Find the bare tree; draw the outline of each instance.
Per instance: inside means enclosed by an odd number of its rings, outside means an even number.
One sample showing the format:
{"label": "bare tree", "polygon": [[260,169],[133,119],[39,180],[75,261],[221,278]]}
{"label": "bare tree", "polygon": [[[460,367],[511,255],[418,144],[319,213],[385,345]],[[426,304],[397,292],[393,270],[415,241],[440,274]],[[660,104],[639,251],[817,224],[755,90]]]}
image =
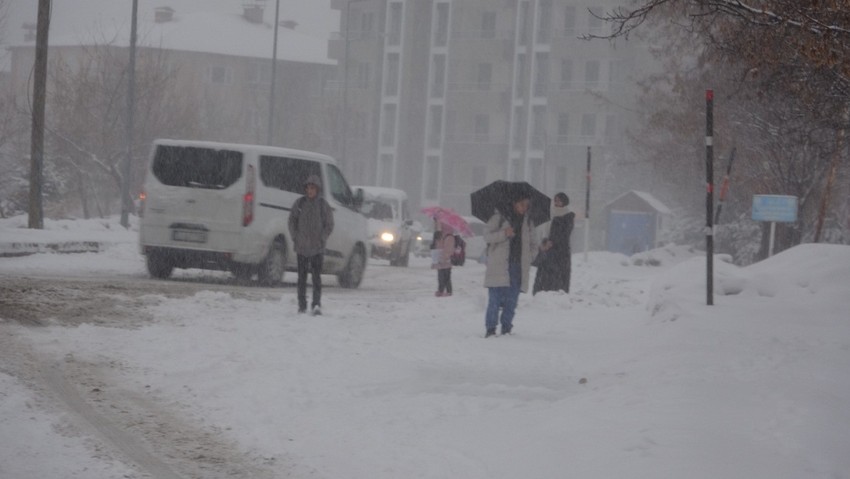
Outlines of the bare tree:
{"label": "bare tree", "polygon": [[[656,182],[672,187],[672,203],[681,205],[696,214],[700,211],[702,195],[693,194],[702,186],[704,149],[702,139],[705,117],[704,90],[708,84],[715,90],[716,103],[722,114],[715,114],[715,151],[727,155],[733,145],[738,148],[738,160],[734,170],[734,187],[729,206],[724,210],[727,234],[737,239],[724,242],[746,262],[756,258],[758,253],[748,249],[757,235],[748,216],[752,194],[792,194],[800,199],[800,221],[795,225],[781,227],[776,249],[787,248],[817,234],[825,181],[843,149],[835,133],[843,130],[830,115],[824,115],[826,95],[814,102],[814,97],[776,93],[792,91],[796,78],[779,69],[769,71],[759,70],[744,62],[730,61],[705,42],[700,34],[667,21],[652,31],[648,41],[656,46],[664,66],[661,71],[645,80],[639,105],[643,129],[633,132],[633,142]],[[838,168],[837,177],[847,173],[845,168]],[[819,77],[812,75],[811,81],[817,81]]]}
{"label": "bare tree", "polygon": [[[69,180],[65,194],[78,195],[84,214],[88,214],[91,201],[101,214],[108,214],[120,194],[123,173],[120,166],[126,155],[125,109],[127,64],[125,49],[102,45],[82,46],[83,54],[77,54],[72,61],[59,55],[51,64],[51,86],[52,92],[48,125],[48,139],[57,169]],[[190,98],[179,94],[174,81],[175,70],[169,65],[165,52],[157,49],[140,50],[137,68],[137,105],[132,165],[135,184],[131,186],[131,192],[138,192],[144,175],[147,149],[152,139],[158,136],[191,135],[197,123],[197,110]]]}

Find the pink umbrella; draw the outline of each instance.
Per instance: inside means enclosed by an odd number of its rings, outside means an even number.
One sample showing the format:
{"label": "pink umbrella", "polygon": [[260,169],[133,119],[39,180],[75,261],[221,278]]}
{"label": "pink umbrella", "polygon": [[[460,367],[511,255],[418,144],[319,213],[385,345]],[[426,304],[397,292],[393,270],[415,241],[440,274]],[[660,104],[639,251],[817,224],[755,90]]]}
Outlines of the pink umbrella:
{"label": "pink umbrella", "polygon": [[421,212],[432,218],[444,227],[440,229],[444,231],[452,230],[466,237],[474,236],[473,232],[464,218],[456,212],[450,208],[436,206],[432,207],[421,208]]}

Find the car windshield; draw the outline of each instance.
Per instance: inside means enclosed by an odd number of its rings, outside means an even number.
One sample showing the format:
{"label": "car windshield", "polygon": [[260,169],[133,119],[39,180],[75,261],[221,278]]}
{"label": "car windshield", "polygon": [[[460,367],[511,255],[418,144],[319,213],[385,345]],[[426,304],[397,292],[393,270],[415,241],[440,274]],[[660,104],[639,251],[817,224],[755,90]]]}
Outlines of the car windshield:
{"label": "car windshield", "polygon": [[363,206],[361,210],[367,218],[385,221],[392,221],[394,217],[392,206],[388,203],[375,199],[369,199],[364,201]]}

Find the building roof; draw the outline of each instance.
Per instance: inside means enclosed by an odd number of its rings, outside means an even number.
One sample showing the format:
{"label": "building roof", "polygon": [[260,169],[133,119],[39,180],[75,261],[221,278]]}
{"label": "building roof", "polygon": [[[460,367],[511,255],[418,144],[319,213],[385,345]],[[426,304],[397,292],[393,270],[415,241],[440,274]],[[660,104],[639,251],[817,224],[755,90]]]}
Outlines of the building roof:
{"label": "building roof", "polygon": [[636,196],[650,207],[659,213],[665,215],[671,215],[672,211],[663,203],[650,194],[649,193],[636,190],[631,190],[623,193],[607,204],[609,206],[617,202],[627,196],[632,195]]}
{"label": "building roof", "polygon": [[[138,5],[137,46],[180,51],[189,51],[271,59],[273,53],[274,33],[274,1],[266,7],[262,23],[252,23],[243,16],[243,3],[266,3],[261,1],[245,2],[234,0],[209,0],[201,2],[186,0],[163,0],[157,3],[147,0],[141,0]],[[49,39],[49,46],[105,45],[129,46],[131,19],[130,2],[117,2],[112,0],[53,1]],[[278,31],[278,45],[277,56],[278,60],[325,64],[336,64],[328,56],[328,39],[303,33],[295,29],[280,27]],[[32,6],[24,10],[20,0],[13,4],[11,25],[18,26],[28,23],[35,26],[37,9]],[[26,29],[14,30],[10,27],[6,39],[7,45],[14,47],[35,45],[34,40],[25,39]],[[156,11],[171,11],[171,20],[158,23],[154,20]],[[280,17],[281,22],[293,23],[282,10]]]}

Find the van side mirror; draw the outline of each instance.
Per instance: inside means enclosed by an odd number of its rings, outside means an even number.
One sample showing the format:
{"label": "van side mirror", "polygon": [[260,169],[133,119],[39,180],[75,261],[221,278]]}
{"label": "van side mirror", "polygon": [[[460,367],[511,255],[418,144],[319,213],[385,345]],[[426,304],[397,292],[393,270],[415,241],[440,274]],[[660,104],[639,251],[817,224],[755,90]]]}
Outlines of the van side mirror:
{"label": "van side mirror", "polygon": [[355,192],[354,191],[353,204],[355,211],[360,211],[363,204],[364,198],[364,192],[362,188],[357,188]]}

